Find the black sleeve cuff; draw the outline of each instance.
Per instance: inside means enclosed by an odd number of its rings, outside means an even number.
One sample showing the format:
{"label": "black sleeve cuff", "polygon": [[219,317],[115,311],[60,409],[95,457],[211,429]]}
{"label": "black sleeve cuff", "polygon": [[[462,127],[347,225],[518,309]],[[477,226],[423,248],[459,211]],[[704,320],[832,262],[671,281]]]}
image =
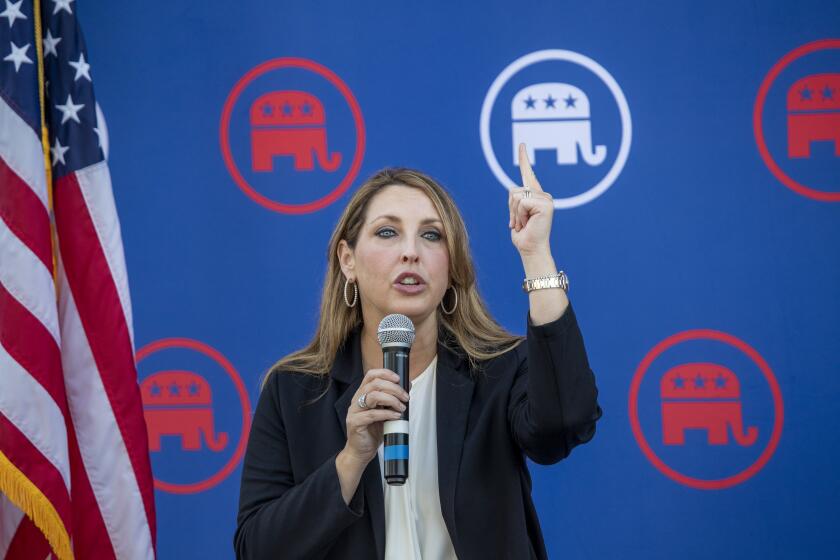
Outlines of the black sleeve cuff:
{"label": "black sleeve cuff", "polygon": [[560,336],[566,333],[572,327],[577,324],[576,317],[570,301],[568,306],[560,317],[553,321],[540,325],[534,325],[531,319],[530,309],[527,314],[527,335],[529,338],[533,336],[538,339],[548,339]]}

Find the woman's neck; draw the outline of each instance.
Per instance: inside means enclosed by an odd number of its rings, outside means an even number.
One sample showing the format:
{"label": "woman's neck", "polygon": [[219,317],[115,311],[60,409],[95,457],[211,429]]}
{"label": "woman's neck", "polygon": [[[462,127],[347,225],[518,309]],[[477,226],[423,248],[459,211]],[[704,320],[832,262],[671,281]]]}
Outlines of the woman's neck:
{"label": "woman's neck", "polygon": [[[426,369],[434,358],[437,352],[437,326],[436,317],[433,313],[419,324],[415,324],[415,339],[410,352],[409,363],[409,378],[411,382]],[[368,370],[382,368],[382,349],[377,337],[377,329],[379,321],[374,322],[365,322],[361,334],[361,346],[364,375]]]}

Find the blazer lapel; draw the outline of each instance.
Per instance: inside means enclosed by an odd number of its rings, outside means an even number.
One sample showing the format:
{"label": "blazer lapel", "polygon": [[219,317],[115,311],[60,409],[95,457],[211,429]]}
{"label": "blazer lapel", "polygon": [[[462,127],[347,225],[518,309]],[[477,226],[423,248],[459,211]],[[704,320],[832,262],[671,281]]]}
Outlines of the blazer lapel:
{"label": "blazer lapel", "polygon": [[[360,386],[363,377],[359,329],[351,333],[337,356],[330,374],[331,378],[339,384],[339,396],[334,406],[339,424],[346,440],[346,417],[353,397]],[[385,532],[383,480],[379,465],[379,461],[376,457],[367,465],[360,482],[363,488],[366,506],[370,512],[377,552],[377,558],[383,559],[385,552]]]}
{"label": "blazer lapel", "polygon": [[456,552],[459,550],[455,520],[455,500],[456,486],[475,382],[471,376],[464,357],[451,351],[439,342],[436,389],[437,444],[438,454],[438,475],[439,491],[442,514]]}

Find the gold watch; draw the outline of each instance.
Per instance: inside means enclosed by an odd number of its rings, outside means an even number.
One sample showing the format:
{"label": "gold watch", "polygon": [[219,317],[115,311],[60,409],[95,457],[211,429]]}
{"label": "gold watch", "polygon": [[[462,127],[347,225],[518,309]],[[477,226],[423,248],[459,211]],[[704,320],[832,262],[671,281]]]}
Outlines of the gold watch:
{"label": "gold watch", "polygon": [[568,278],[562,270],[556,275],[552,275],[533,278],[527,278],[523,281],[522,288],[527,293],[535,290],[551,288],[560,288],[564,290],[564,292],[568,292],[569,284]]}

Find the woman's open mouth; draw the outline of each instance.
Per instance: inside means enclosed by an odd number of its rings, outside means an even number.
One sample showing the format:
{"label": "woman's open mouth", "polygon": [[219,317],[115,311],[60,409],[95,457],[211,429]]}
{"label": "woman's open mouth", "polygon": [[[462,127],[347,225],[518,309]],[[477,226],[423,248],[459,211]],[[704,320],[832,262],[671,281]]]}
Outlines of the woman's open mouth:
{"label": "woman's open mouth", "polygon": [[401,293],[410,294],[415,294],[424,291],[426,287],[426,285],[422,278],[418,275],[413,273],[402,273],[397,278],[393,284],[394,288]]}

